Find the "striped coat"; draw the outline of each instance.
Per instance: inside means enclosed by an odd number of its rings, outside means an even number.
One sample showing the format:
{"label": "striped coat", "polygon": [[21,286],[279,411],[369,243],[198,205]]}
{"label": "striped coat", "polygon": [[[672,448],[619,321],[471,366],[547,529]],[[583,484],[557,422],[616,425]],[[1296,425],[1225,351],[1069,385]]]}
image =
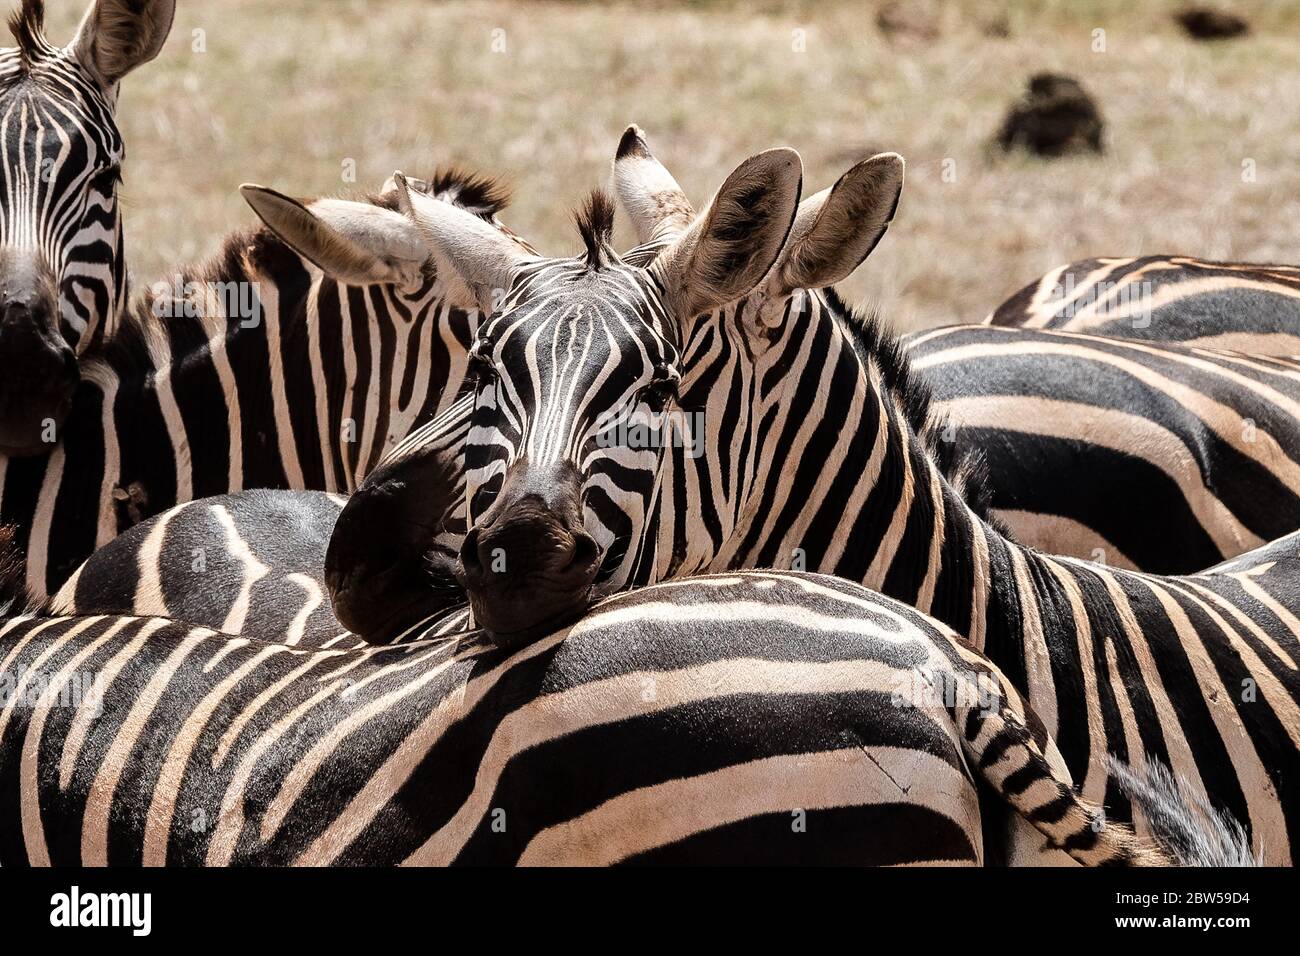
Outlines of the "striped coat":
{"label": "striped coat", "polygon": [[[53,452],[42,458],[0,458],[0,521],[17,526],[28,558],[28,587],[38,595],[53,593],[88,555],[143,518],[197,497],[256,487],[348,491],[413,428],[451,401],[464,374],[465,356],[479,317],[476,310],[437,276],[435,265],[410,224],[392,211],[392,193],[358,201],[322,200],[297,210],[316,219],[316,235],[330,237],[331,222],[345,224],[408,256],[364,285],[337,282],[266,227],[228,235],[217,257],[154,286],[110,339],[81,359],[82,382]],[[491,220],[503,201],[493,183],[453,170],[419,186]]]}
{"label": "striped coat", "polygon": [[[1161,578],[1038,553],[1014,542],[984,512],[969,476],[945,446],[926,393],[897,344],[876,323],[848,313],[833,295],[782,294],[770,276],[754,298],[700,317],[688,283],[720,280],[701,248],[724,270],[746,262],[728,244],[756,242],[727,217],[747,216],[749,228],[792,239],[771,270],[781,284],[787,267],[815,274],[860,262],[859,248],[846,257],[841,232],[863,216],[886,223],[901,185],[901,159],[881,155],[856,166],[831,190],[806,201],[836,212],[798,206],[793,230],[772,207],[798,197],[788,151],[773,151],[741,164],[721,192],[744,182],[746,203],[715,202],[697,224],[683,227],[644,277],[625,261],[587,258],[588,279],[565,288],[546,279],[578,270],[581,262],[521,263],[502,242],[459,268],[518,282],[481,334],[476,351],[494,367],[480,376],[469,444],[471,521],[487,515],[498,529],[536,524],[557,542],[590,537],[602,545],[593,587],[596,594],[711,570],[792,566],[853,579],[932,615],[967,637],[1004,670],[1043,718],[1088,798],[1129,815],[1108,759],[1170,764],[1182,787],[1249,825],[1254,847],[1270,862],[1289,863],[1300,831],[1300,570],[1283,556],[1297,545],[1292,538],[1250,555],[1251,572]],[[594,441],[636,401],[651,402],[657,382],[680,382],[668,399],[684,410],[705,412],[697,442],[651,447]],[[641,142],[619,154],[642,169],[625,176],[626,207],[648,233],[683,207],[663,200],[665,177]],[[507,588],[515,616],[559,603],[527,563],[507,562],[499,577],[468,581],[476,613],[501,614],[485,598]],[[547,513],[512,488],[546,489],[583,494],[578,527],[561,508]],[[453,210],[416,201],[433,235],[464,218]],[[462,565],[483,560],[475,541],[476,523],[461,550]],[[583,322],[565,321],[579,307]]]}
{"label": "striped coat", "polygon": [[949,421],[941,437],[958,454],[983,458],[992,511],[1020,542],[1051,552],[1101,560],[1109,565],[1165,573],[1190,573],[1300,528],[1300,360],[1173,346],[1063,332],[959,326],[913,334],[904,339],[912,367],[934,395],[933,411]]}
{"label": "striped coat", "polygon": [[[0,625],[0,685],[8,689],[0,716],[0,863],[16,864],[363,864],[692,862],[909,864],[981,862],[1009,840],[1013,858],[1038,859],[1044,836],[1083,862],[1161,863],[1169,859],[1075,797],[1053,744],[1004,679],[956,636],[910,609],[841,581],[812,576],[747,574],[689,580],[618,596],[593,610],[580,623],[509,655],[469,636],[367,650],[300,649],[154,619],[16,617]],[[979,819],[978,778],[1018,813],[1010,828]]]}
{"label": "striped coat", "polygon": [[984,324],[1091,333],[1156,342],[1169,342],[1279,356],[1300,355],[1300,266],[1210,261],[1187,256],[1154,255],[1131,258],[1096,258],[1081,260],[1055,268],[1002,303],[986,319]]}

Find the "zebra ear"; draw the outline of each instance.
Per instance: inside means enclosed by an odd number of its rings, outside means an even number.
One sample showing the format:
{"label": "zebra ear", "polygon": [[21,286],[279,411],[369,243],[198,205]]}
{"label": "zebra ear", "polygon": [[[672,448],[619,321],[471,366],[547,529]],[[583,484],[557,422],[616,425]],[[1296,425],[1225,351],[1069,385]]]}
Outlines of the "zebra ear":
{"label": "zebra ear", "polygon": [[663,277],[674,309],[682,319],[722,306],[751,292],[770,270],[786,242],[798,207],[802,180],[802,164],[797,151],[780,147],[749,158],[728,177],[704,213],[650,266]]}
{"label": "zebra ear", "polygon": [[645,243],[657,238],[676,237],[685,231],[695,219],[695,212],[680,186],[668,171],[651,153],[642,131],[632,124],[625,131],[619,143],[613,163],[611,177],[612,190],[627,213],[637,233],[638,243]]}
{"label": "zebra ear", "polygon": [[892,221],[903,185],[905,163],[897,153],[883,153],[860,162],[845,173],[835,184],[801,203],[790,237],[777,267],[769,278],[769,293],[782,299],[796,289],[818,289],[840,282],[855,270],[875,248]]}
{"label": "zebra ear", "polygon": [[492,312],[499,293],[510,287],[518,266],[532,258],[515,240],[477,216],[451,203],[429,196],[410,187],[404,174],[394,173],[399,207],[419,229],[438,257],[440,267],[445,265],[451,273],[462,281],[477,308],[486,315]]}
{"label": "zebra ear", "polygon": [[[431,194],[432,186],[428,181],[409,176],[406,177],[408,189],[413,189],[425,194]],[[396,194],[398,190],[396,176],[390,176],[385,180],[379,194],[385,197]]]}
{"label": "zebra ear", "polygon": [[170,32],[175,12],[175,0],[94,0],[82,20],[76,36],[69,47],[79,61],[96,75],[105,87],[111,87],[130,71],[156,57]]}
{"label": "zebra ear", "polygon": [[338,282],[356,285],[391,283],[406,285],[420,282],[429,254],[424,238],[407,218],[396,212],[367,203],[333,199],[318,199],[308,206],[275,190],[252,184],[240,186],[241,194],[270,230],[294,250]]}

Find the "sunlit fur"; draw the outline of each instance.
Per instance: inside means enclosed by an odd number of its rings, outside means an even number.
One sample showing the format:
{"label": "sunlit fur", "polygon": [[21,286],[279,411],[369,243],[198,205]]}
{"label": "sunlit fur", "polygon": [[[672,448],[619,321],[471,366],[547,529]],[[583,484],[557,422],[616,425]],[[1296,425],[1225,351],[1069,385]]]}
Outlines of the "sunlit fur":
{"label": "sunlit fur", "polygon": [[935,411],[948,419],[947,444],[960,453],[977,452],[987,464],[991,508],[1018,541],[1052,553],[1103,559],[1108,565],[1161,573],[1191,573],[1300,527],[1300,360],[1064,331],[965,325],[914,333],[904,338],[914,370],[933,390]]}
{"label": "sunlit fur", "polygon": [[[19,617],[0,622],[0,676],[16,690],[0,708],[0,861],[4,864],[600,864],[613,862],[943,864],[1067,859],[1098,866],[1167,864],[1172,859],[1076,796],[1054,744],[1005,679],[954,633],[906,607],[841,580],[806,575],[752,573],[685,580],[616,596],[580,621],[511,655],[467,633],[379,650],[299,649],[272,633],[241,639],[159,619]],[[88,706],[55,706],[75,678],[95,682],[96,695]],[[38,679],[45,689],[32,706],[12,706]],[[977,781],[995,796],[982,806]]]}
{"label": "sunlit fur", "polygon": [[1059,266],[1014,294],[986,317],[985,324],[1101,334],[1140,340],[1239,350],[1260,355],[1292,356],[1300,354],[1300,265],[1208,261],[1188,256],[1153,255],[1149,256],[1085,259]]}

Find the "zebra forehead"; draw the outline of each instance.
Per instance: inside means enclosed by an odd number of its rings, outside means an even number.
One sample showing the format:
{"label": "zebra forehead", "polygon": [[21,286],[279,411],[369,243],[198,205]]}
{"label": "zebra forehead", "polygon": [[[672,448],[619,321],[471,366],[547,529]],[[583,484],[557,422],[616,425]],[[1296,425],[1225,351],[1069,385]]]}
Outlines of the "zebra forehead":
{"label": "zebra forehead", "polygon": [[573,258],[545,260],[522,269],[493,322],[499,328],[512,326],[520,322],[535,319],[549,321],[582,318],[622,325],[630,330],[636,325],[646,326],[671,339],[674,330],[662,297],[645,269],[620,262],[595,270],[589,269],[585,255]]}
{"label": "zebra forehead", "polygon": [[484,336],[502,341],[531,342],[535,346],[542,337],[554,342],[583,343],[588,351],[601,353],[625,350],[634,344],[637,351],[658,358],[675,355],[676,347],[663,314],[637,284],[626,279],[616,281],[611,273],[590,273],[579,267],[580,274],[570,283],[564,283],[552,293],[526,298],[484,328]]}
{"label": "zebra forehead", "polygon": [[[87,97],[75,98],[64,85],[45,85],[30,77],[6,91],[0,84],[0,129],[4,129],[5,165],[54,162],[59,170],[76,170],[86,163],[99,161],[121,162],[125,153],[124,142],[110,111],[101,103]],[[43,176],[37,182],[52,186],[53,177]]]}
{"label": "zebra forehead", "polygon": [[[83,132],[96,134],[110,143],[121,143],[113,116],[113,106],[100,88],[66,51],[50,49],[48,56],[38,62],[25,58],[19,49],[0,48],[0,107],[11,113],[10,103],[25,103],[41,111],[46,123],[67,129],[75,127]],[[45,104],[53,108],[41,109]]]}

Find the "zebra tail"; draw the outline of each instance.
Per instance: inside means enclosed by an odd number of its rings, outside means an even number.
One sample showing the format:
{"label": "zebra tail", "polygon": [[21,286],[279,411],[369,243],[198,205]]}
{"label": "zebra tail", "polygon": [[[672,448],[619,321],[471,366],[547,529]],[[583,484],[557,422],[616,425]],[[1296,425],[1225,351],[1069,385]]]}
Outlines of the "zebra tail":
{"label": "zebra tail", "polygon": [[0,525],[0,619],[24,612],[33,604],[26,587],[26,568],[24,556],[16,541],[16,530],[13,526]]}
{"label": "zebra tail", "polygon": [[963,740],[967,758],[985,780],[1010,808],[1047,839],[1047,848],[1063,851],[1085,866],[1172,866],[1180,862],[1164,846],[1138,837],[1130,826],[1108,819],[1102,808],[1087,802],[1077,793],[1054,742],[1048,737],[1046,754],[1027,725],[1018,698],[1005,693],[994,700],[965,707]]}
{"label": "zebra tail", "polygon": [[1200,796],[1188,797],[1179,787],[1171,771],[1156,759],[1148,757],[1144,773],[1111,755],[1109,759],[1109,772],[1121,790],[1146,817],[1155,840],[1179,866],[1237,867],[1262,865],[1260,858],[1251,850],[1249,838],[1243,826],[1229,814],[1215,808]]}

